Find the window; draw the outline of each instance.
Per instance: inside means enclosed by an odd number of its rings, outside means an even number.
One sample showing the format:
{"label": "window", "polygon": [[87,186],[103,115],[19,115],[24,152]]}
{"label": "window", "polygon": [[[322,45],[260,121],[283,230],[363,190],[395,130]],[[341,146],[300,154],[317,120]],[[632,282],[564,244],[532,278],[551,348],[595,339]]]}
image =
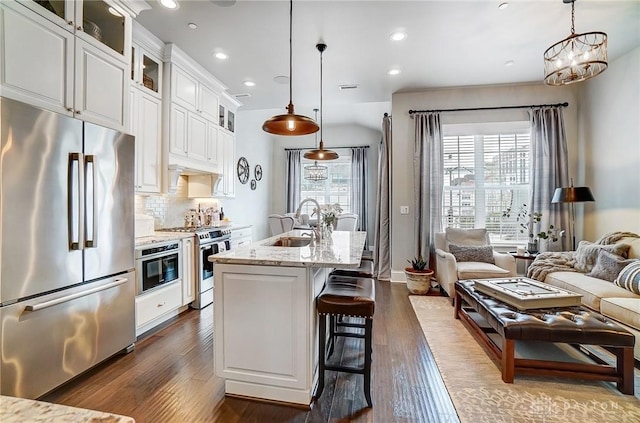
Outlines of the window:
{"label": "window", "polygon": [[[346,151],[339,151],[340,158],[330,161],[319,161],[318,164],[328,167],[328,179],[321,181],[311,181],[304,179],[304,172],[302,172],[300,199],[313,198],[317,200],[320,205],[338,203],[342,208],[344,213],[348,213],[352,210],[350,205],[352,184],[351,183],[351,155]],[[306,203],[301,212],[312,216],[315,204],[311,203]],[[313,164],[313,161],[302,158],[301,161],[302,169],[306,166]]]}
{"label": "window", "polygon": [[[528,201],[529,194],[530,140],[529,122],[511,122],[474,125],[443,125],[443,152],[444,176],[443,211],[443,227],[454,227],[463,228],[486,227],[493,241],[526,241],[526,234],[521,234],[516,218],[520,206]],[[511,209],[510,217],[503,217],[504,211]]]}

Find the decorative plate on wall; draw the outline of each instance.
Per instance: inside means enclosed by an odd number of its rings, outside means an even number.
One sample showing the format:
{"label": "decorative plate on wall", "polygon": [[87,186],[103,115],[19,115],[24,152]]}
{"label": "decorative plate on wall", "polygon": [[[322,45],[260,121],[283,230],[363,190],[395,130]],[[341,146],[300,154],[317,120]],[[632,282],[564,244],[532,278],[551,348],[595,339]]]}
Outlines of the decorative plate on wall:
{"label": "decorative plate on wall", "polygon": [[242,184],[246,184],[249,179],[250,173],[250,169],[249,164],[246,158],[244,157],[240,157],[237,164],[237,173],[239,180]]}
{"label": "decorative plate on wall", "polygon": [[252,179],[250,184],[251,190],[255,190],[257,184],[255,179]]}
{"label": "decorative plate on wall", "polygon": [[261,165],[257,164],[254,169],[255,179],[259,182],[262,178],[263,173]]}

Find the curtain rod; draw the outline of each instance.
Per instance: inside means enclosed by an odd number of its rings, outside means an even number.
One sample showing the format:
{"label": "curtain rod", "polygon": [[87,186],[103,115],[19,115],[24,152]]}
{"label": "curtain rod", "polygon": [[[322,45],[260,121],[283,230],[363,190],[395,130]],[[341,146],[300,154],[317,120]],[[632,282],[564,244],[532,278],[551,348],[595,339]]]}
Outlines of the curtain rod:
{"label": "curtain rod", "polygon": [[[336,147],[334,146],[330,146],[330,148],[334,149],[338,149],[357,148],[370,148],[370,146],[366,145],[362,146],[340,146]],[[287,151],[304,150],[310,150],[315,148],[313,147],[310,147],[306,148],[286,148],[283,150]]]}
{"label": "curtain rod", "polygon": [[409,115],[412,115],[416,113],[441,112],[449,112],[470,111],[491,110],[514,109],[530,108],[547,107],[566,107],[569,105],[567,101],[563,103],[533,105],[511,106],[485,107],[473,108],[446,109],[434,110],[409,110]]}

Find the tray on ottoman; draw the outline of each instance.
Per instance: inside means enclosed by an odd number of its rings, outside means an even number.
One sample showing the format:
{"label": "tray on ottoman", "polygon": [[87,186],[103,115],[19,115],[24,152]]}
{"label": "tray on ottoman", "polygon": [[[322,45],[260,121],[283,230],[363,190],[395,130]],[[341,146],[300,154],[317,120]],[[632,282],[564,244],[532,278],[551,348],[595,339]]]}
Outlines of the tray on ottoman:
{"label": "tray on ottoman", "polygon": [[575,306],[581,304],[582,295],[524,277],[481,279],[474,280],[474,289],[497,299],[515,307],[520,310],[542,308]]}

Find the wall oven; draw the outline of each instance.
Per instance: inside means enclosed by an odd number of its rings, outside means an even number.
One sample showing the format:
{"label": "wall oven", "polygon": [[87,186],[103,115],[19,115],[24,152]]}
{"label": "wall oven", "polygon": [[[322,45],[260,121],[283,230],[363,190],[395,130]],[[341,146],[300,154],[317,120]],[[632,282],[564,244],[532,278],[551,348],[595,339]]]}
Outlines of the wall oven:
{"label": "wall oven", "polygon": [[181,250],[179,241],[172,241],[164,243],[156,243],[139,247],[135,249],[136,273],[136,294],[138,295],[179,279],[181,276]]}

